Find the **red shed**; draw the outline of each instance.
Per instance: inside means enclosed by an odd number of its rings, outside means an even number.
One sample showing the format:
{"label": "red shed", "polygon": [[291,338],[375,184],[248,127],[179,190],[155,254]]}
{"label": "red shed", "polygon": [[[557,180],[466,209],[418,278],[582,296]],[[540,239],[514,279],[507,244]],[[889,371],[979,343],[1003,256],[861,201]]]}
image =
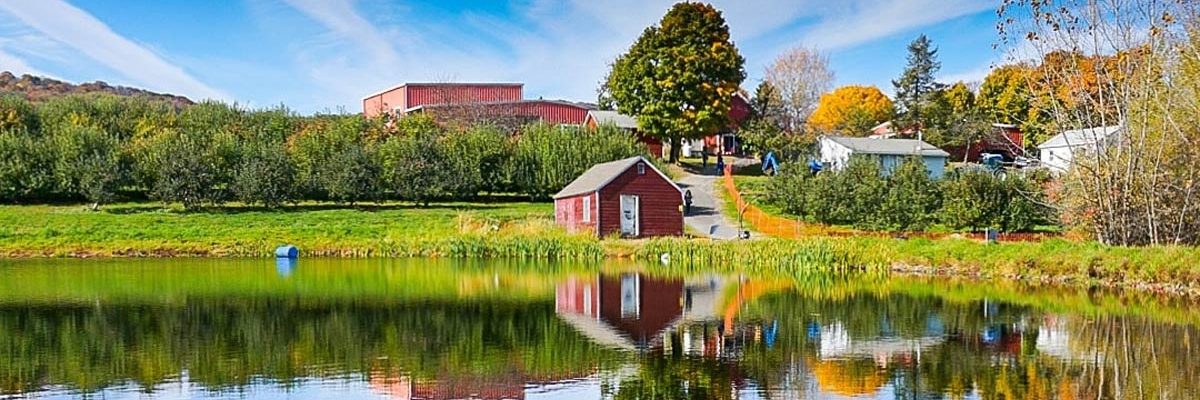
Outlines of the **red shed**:
{"label": "red shed", "polygon": [[574,232],[591,231],[600,236],[617,233],[625,237],[637,237],[683,235],[682,190],[664,174],[643,157],[638,156],[595,165],[577,178],[554,196],[556,222]]}

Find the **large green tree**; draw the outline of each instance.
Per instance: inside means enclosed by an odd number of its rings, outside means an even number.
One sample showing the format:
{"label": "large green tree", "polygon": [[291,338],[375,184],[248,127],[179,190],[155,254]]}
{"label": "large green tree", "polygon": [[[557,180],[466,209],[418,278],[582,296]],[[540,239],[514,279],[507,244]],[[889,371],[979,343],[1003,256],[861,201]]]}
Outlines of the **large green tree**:
{"label": "large green tree", "polygon": [[713,133],[730,122],[728,117],[733,97],[745,77],[744,60],[731,40],[728,27],[720,11],[708,4],[682,2],[673,6],[658,24],[647,28],[626,53],[616,59],[601,89],[601,102],[611,104],[620,112],[637,116],[639,127],[648,135],[669,141],[671,148],[670,161],[678,161],[681,139],[701,137]]}
{"label": "large green tree", "polygon": [[927,36],[922,34],[908,46],[907,66],[899,79],[892,82],[895,89],[898,111],[896,122],[901,127],[908,127],[915,126],[919,128],[927,124],[926,117],[923,113],[935,94],[943,87],[934,77],[942,65],[937,59],[937,50]]}

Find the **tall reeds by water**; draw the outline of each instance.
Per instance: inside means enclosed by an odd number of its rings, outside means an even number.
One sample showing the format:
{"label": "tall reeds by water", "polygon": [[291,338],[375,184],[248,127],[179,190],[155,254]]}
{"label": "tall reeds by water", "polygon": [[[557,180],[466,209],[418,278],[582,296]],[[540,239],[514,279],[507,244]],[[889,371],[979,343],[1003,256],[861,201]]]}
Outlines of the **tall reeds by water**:
{"label": "tall reeds by water", "polygon": [[651,239],[637,249],[637,257],[648,260],[656,260],[672,267],[688,270],[715,269],[744,271],[748,273],[803,273],[807,272],[838,273],[873,273],[887,271],[887,264],[879,252],[857,245],[851,246],[835,239],[819,239],[800,241],[770,239],[743,241],[725,241],[719,242],[670,238]]}

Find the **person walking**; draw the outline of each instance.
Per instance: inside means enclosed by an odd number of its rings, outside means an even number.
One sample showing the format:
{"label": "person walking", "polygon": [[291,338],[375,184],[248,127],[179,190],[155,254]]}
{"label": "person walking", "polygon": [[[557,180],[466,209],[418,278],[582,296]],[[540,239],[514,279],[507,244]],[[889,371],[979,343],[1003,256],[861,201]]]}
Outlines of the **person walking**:
{"label": "person walking", "polygon": [[691,189],[685,191],[684,198],[684,215],[691,215],[691,210],[693,199]]}
{"label": "person walking", "polygon": [[716,163],[717,175],[719,176],[724,175],[725,171],[725,162],[723,158],[723,155],[719,154],[718,153]]}

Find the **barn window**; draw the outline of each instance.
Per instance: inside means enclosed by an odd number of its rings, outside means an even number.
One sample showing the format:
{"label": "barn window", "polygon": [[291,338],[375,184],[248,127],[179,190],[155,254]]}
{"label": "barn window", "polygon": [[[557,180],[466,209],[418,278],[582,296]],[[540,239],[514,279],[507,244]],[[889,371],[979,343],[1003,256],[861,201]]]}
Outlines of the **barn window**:
{"label": "barn window", "polygon": [[638,175],[644,175],[645,173],[645,164],[643,163],[638,163],[637,165],[637,169]]}
{"label": "barn window", "polygon": [[582,221],[586,223],[591,221],[591,199],[590,195],[582,198],[582,209],[583,207],[582,216]]}

